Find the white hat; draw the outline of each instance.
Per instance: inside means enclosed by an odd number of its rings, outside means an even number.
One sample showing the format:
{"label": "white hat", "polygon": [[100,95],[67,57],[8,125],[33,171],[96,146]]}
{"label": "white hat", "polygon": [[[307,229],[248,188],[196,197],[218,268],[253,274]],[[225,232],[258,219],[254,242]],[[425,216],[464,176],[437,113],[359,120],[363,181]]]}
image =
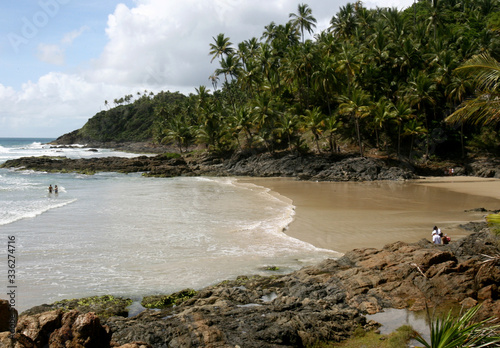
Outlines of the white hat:
{"label": "white hat", "polygon": [[438,233],[434,230],[432,233],[432,235],[434,235]]}

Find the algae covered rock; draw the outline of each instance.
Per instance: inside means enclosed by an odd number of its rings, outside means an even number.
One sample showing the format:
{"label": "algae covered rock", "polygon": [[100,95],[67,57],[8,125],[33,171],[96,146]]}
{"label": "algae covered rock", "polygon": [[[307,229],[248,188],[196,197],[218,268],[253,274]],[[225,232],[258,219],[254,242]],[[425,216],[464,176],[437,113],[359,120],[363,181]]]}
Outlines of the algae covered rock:
{"label": "algae covered rock", "polygon": [[128,311],[127,307],[132,304],[132,300],[113,296],[111,295],[106,295],[102,296],[96,296],[77,299],[67,299],[55,302],[50,305],[43,305],[34,307],[29,310],[22,313],[24,315],[32,315],[46,311],[60,309],[65,312],[73,310],[77,310],[81,313],[95,312],[102,320],[114,316],[128,317]]}
{"label": "algae covered rock", "polygon": [[142,307],[153,309],[151,308],[161,309],[173,306],[178,305],[186,300],[191,298],[196,295],[196,291],[192,289],[185,289],[178,292],[168,295],[153,295],[144,297],[141,303]]}

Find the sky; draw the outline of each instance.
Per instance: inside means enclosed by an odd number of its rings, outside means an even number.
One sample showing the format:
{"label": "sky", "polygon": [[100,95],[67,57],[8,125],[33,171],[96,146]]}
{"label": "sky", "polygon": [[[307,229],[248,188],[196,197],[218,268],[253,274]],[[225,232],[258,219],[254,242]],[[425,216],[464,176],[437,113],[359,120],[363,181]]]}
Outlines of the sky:
{"label": "sky", "polygon": [[[286,24],[290,13],[297,13],[298,4],[306,3],[317,20],[316,34],[328,28],[331,18],[350,1],[341,0],[200,0],[17,0],[0,2],[0,137],[43,137],[54,138],[80,128],[96,113],[106,109],[105,101],[112,105],[112,101],[129,94],[135,95],[139,92],[177,91],[187,95],[202,85],[212,88],[209,77],[218,67],[217,61],[211,62],[209,45],[219,33],[223,33],[235,46],[245,40],[261,37],[265,26],[271,23]],[[415,0],[371,0],[362,2],[367,8],[386,7],[408,8]]]}

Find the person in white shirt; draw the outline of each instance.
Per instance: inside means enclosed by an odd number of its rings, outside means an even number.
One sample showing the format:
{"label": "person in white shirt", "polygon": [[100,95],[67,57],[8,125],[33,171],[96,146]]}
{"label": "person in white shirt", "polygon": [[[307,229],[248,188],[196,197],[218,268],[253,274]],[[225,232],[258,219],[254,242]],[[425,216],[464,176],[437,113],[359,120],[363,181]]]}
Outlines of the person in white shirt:
{"label": "person in white shirt", "polygon": [[432,234],[432,242],[435,244],[441,244],[441,238],[437,232],[438,231],[433,231]]}

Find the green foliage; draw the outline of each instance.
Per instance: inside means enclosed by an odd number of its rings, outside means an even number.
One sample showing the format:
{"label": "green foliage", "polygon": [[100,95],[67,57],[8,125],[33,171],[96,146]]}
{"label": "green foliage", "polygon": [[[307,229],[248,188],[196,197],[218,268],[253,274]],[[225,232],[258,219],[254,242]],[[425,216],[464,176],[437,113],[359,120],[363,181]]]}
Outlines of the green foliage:
{"label": "green foliage", "polygon": [[[193,95],[185,96],[178,93],[162,92],[156,95],[145,94],[133,102],[131,95],[115,100],[116,108],[96,114],[77,134],[82,140],[119,141],[152,140],[157,143],[175,144],[182,153],[197,143],[215,153],[244,149],[274,151],[284,149],[322,152],[322,144],[328,143],[333,153],[338,141],[358,146],[362,155],[364,147],[412,158],[427,158],[456,149],[467,149],[465,142],[480,129],[467,124],[461,129],[444,125],[444,120],[475,93],[474,76],[457,74],[457,68],[477,55],[487,53],[493,58],[500,56],[500,32],[497,27],[500,0],[476,1],[457,0],[453,1],[419,1],[403,11],[392,8],[366,9],[360,1],[342,7],[331,19],[331,27],[320,33],[314,33],[316,20],[309,5],[301,4],[285,24],[271,23],[265,27],[261,39],[251,38],[235,45],[226,34],[220,33],[208,44],[210,59],[216,65],[210,79],[214,90],[201,85]],[[481,110],[481,104],[470,104],[465,113]],[[444,133],[441,142],[436,143],[433,134]],[[314,39],[305,40],[305,31],[314,34]],[[492,95],[498,103],[497,94],[485,93],[482,98]]]}
{"label": "green foliage", "polygon": [[164,159],[168,160],[169,159],[175,159],[183,157],[178,153],[165,153],[161,155],[158,155],[157,157],[159,160]]}
{"label": "green foliage", "polygon": [[273,271],[277,271],[281,269],[277,266],[268,266],[264,268],[266,269],[264,270]]}
{"label": "green foliage", "polygon": [[83,313],[94,312],[102,319],[106,319],[112,316],[127,316],[128,312],[126,308],[132,304],[132,299],[125,299],[109,295],[104,295],[102,296],[96,296],[77,299],[67,299],[55,302],[52,306],[63,310],[64,311],[77,310]]}
{"label": "green foliage", "polygon": [[486,218],[487,221],[491,230],[497,235],[500,235],[500,214],[489,214]]}
{"label": "green foliage", "polygon": [[173,306],[178,305],[182,302],[187,300],[191,298],[197,294],[196,290],[190,289],[184,289],[184,290],[168,295],[156,295],[144,297],[142,301],[141,300],[141,305],[146,308],[156,308],[160,309]]}
{"label": "green foliage", "polygon": [[500,325],[491,325],[494,318],[477,322],[472,321],[480,308],[480,304],[470,309],[459,318],[453,317],[450,311],[446,318],[438,318],[430,321],[430,343],[418,334],[416,339],[427,348],[454,348],[477,347],[497,347],[500,342],[499,329],[500,331]]}
{"label": "green foliage", "polygon": [[469,149],[473,152],[477,153],[481,153],[500,154],[500,143],[499,141],[500,137],[499,133],[495,130],[490,128],[483,128],[477,133],[472,136],[468,144]]}
{"label": "green foliage", "polygon": [[76,137],[85,141],[145,141],[153,139],[153,131],[155,120],[155,116],[154,112],[157,105],[163,104],[176,105],[181,103],[187,98],[179,93],[161,92],[156,95],[146,94],[146,93],[132,103],[124,105],[119,105],[109,110],[99,112],[93,117],[77,132]]}

